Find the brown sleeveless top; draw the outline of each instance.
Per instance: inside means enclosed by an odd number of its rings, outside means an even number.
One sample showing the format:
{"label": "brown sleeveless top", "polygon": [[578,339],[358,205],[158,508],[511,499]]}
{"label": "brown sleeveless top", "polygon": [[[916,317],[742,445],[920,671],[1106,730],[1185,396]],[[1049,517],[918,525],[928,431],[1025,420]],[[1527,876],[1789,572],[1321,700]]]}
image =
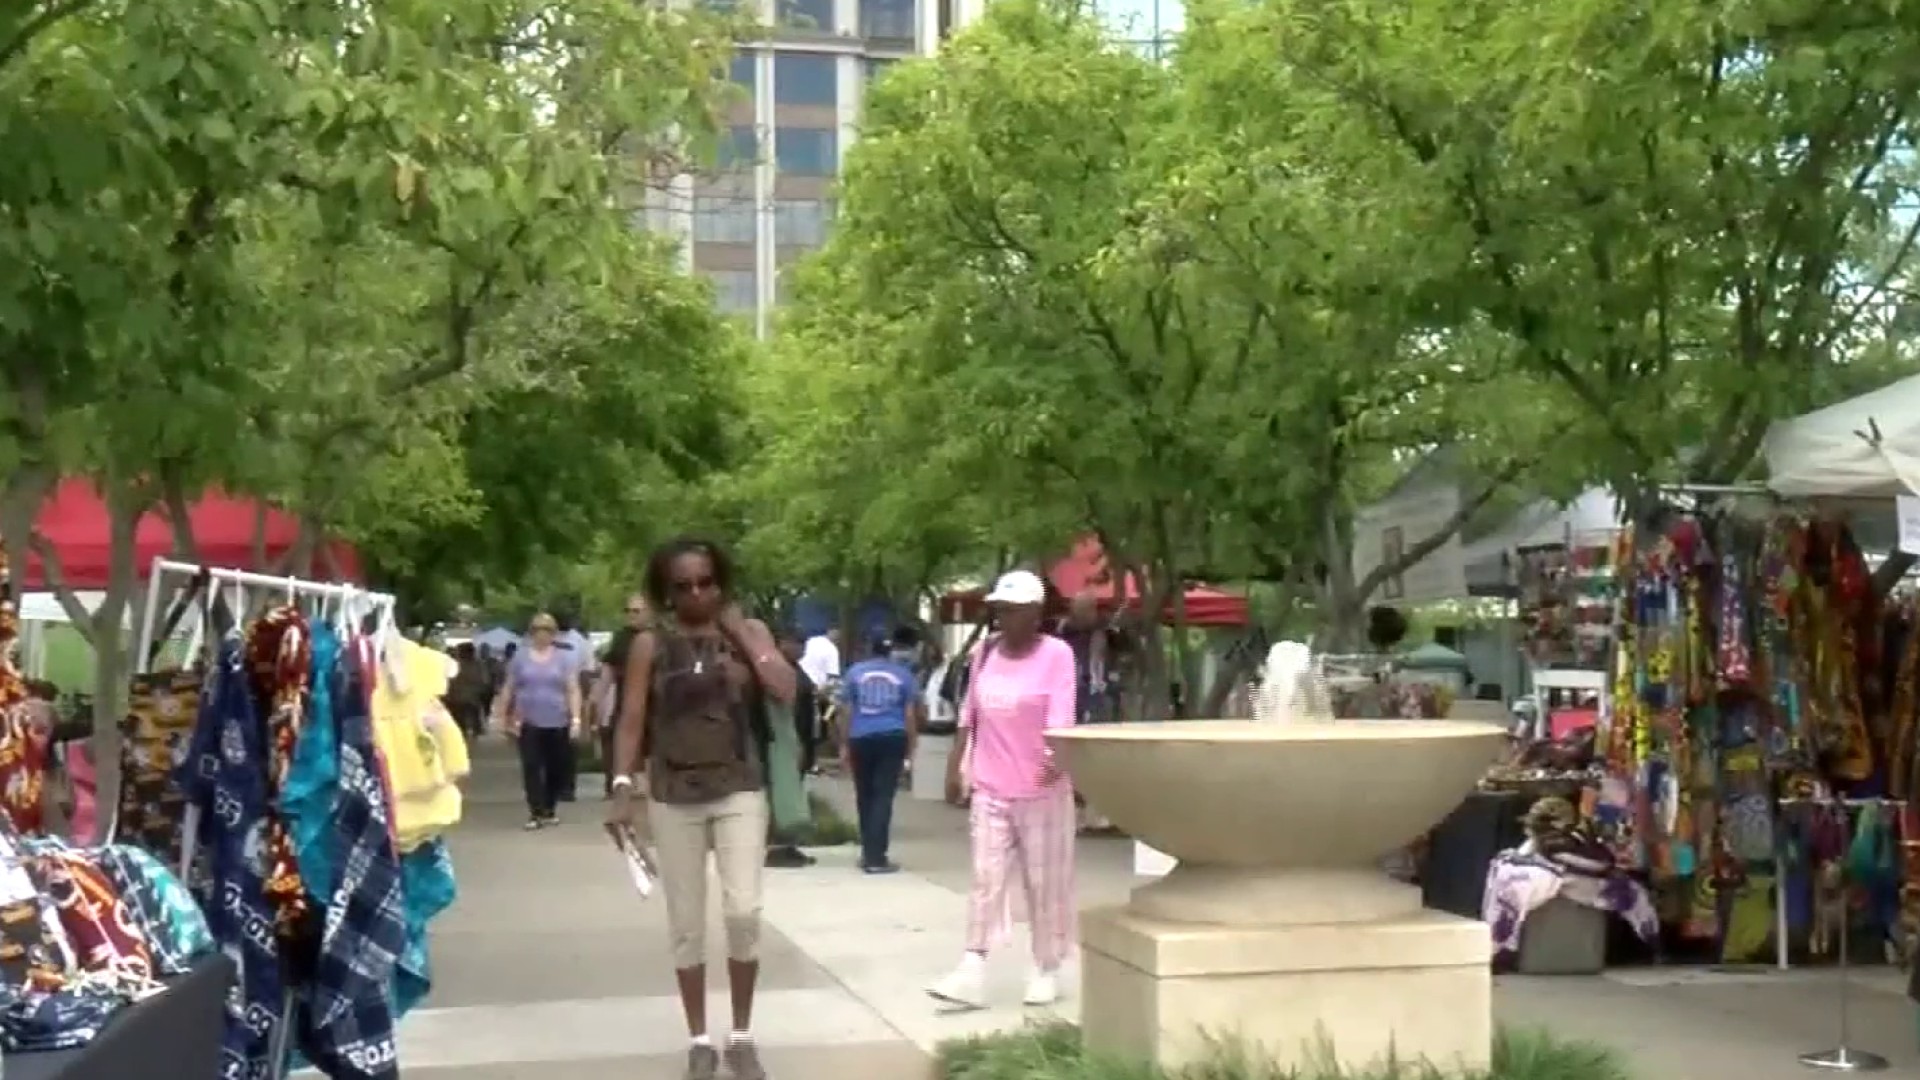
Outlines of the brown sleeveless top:
{"label": "brown sleeveless top", "polygon": [[672,628],[656,627],[647,725],[650,745],[650,785],[653,799],[668,804],[699,804],[762,788],[762,774],[751,719],[758,685],[745,659],[721,637],[692,637]]}

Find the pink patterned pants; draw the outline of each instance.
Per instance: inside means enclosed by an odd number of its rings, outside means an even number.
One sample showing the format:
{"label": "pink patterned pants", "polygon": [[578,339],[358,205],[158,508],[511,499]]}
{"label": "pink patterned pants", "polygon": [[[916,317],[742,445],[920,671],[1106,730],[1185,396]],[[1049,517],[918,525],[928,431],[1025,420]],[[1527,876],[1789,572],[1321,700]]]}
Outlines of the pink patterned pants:
{"label": "pink patterned pants", "polygon": [[1077,908],[1075,877],[1076,812],[1071,787],[1062,782],[1052,791],[1032,799],[1005,799],[974,791],[971,801],[970,824],[972,870],[966,950],[985,955],[1010,924],[1010,879],[1019,876],[1032,936],[1033,959],[1041,970],[1056,970],[1070,953],[1076,936]]}

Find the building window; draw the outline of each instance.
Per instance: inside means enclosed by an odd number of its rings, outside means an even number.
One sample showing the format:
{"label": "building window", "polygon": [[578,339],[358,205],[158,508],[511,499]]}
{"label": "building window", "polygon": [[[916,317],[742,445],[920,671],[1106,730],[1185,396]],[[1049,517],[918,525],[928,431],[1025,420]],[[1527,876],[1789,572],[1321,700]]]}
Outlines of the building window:
{"label": "building window", "polygon": [[864,38],[873,39],[911,41],[916,37],[915,15],[916,5],[913,0],[859,0],[860,33]]}
{"label": "building window", "polygon": [[701,242],[741,244],[753,244],[756,239],[755,205],[750,197],[729,195],[699,195],[695,201],[695,240]]}
{"label": "building window", "polygon": [[760,157],[759,141],[756,129],[751,125],[737,125],[730,128],[721,142],[718,155],[718,166],[723,169],[749,167],[757,163]]}
{"label": "building window", "polygon": [[837,172],[837,131],[833,129],[795,128],[780,127],[775,134],[776,163],[780,171],[791,175],[832,176]]}
{"label": "building window", "polygon": [[779,53],[775,59],[775,101],[781,105],[820,106],[831,107],[837,105],[837,58],[832,56],[797,53]]}
{"label": "building window", "polygon": [[704,273],[714,282],[716,294],[716,305],[722,312],[731,313],[755,312],[758,306],[757,279],[753,270],[711,270]]}
{"label": "building window", "polygon": [[783,247],[817,248],[825,243],[828,225],[834,212],[831,201],[814,199],[779,200],[775,206],[775,222],[776,244]]}
{"label": "building window", "polygon": [[779,0],[780,24],[793,29],[807,30],[825,34],[835,33],[834,0]]}
{"label": "building window", "polygon": [[755,54],[749,51],[736,53],[729,64],[728,78],[731,82],[751,90],[757,85],[757,62]]}
{"label": "building window", "polygon": [[865,63],[865,77],[869,83],[883,76],[898,61],[893,59],[867,59]]}

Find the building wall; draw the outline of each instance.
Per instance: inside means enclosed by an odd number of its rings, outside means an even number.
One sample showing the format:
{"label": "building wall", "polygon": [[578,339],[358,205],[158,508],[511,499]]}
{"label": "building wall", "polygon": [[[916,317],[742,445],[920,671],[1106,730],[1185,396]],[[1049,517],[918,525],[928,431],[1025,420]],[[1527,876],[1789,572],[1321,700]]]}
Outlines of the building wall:
{"label": "building wall", "polygon": [[738,51],[729,73],[738,93],[728,109],[717,165],[649,193],[647,220],[650,227],[681,239],[686,268],[712,279],[719,308],[744,318],[762,338],[771,332],[774,312],[786,295],[785,268],[824,243],[834,213],[833,187],[847,148],[857,138],[860,109],[869,77],[887,63],[912,55],[917,46],[917,0],[780,0],[777,8],[763,9],[766,37]]}

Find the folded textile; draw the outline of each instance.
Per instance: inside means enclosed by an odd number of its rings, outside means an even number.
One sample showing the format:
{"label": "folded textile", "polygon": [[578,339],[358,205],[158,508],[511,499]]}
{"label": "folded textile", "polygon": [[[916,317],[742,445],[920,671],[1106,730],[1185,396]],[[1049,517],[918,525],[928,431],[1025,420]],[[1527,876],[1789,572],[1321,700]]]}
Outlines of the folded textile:
{"label": "folded textile", "polygon": [[24,990],[10,987],[0,992],[0,1043],[8,1053],[66,1050],[83,1047],[92,1041],[116,1012],[131,1000],[127,995],[97,984],[79,984],[58,990]]}

